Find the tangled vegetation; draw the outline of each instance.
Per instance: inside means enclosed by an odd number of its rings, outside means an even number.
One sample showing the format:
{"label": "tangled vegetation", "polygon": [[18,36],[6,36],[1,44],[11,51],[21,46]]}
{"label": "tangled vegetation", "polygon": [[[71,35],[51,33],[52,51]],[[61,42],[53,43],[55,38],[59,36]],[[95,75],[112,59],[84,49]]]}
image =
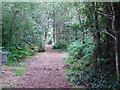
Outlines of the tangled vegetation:
{"label": "tangled vegetation", "polygon": [[67,73],[68,78],[68,82],[69,81],[74,85],[85,85],[90,88],[119,88],[117,83],[116,80],[116,75],[117,74],[113,73],[114,68],[104,70],[102,69],[109,68],[109,66],[103,67],[105,65],[110,61],[106,58],[99,58],[98,62],[97,66],[98,64],[97,68],[94,68],[93,61],[93,52],[95,47],[92,43],[88,42],[84,44],[83,44],[78,41],[76,42],[74,42],[68,47],[69,57],[65,59],[65,63],[70,66],[66,68],[69,70],[69,73]]}

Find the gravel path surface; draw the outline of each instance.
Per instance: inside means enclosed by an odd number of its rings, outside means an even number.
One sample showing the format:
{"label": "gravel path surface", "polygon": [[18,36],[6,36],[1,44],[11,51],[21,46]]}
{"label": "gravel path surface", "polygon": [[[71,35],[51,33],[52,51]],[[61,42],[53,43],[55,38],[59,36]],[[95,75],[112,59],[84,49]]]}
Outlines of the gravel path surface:
{"label": "gravel path surface", "polygon": [[38,59],[30,62],[27,64],[29,64],[29,68],[24,77],[23,77],[19,80],[20,84],[20,85],[15,88],[69,88],[71,87],[67,81],[66,83],[66,81],[64,73],[64,68],[63,70],[64,65],[62,61],[62,56],[64,56],[60,53],[56,51],[51,49],[53,47],[49,45],[47,46],[46,47],[46,52],[44,53],[40,53],[40,55]]}

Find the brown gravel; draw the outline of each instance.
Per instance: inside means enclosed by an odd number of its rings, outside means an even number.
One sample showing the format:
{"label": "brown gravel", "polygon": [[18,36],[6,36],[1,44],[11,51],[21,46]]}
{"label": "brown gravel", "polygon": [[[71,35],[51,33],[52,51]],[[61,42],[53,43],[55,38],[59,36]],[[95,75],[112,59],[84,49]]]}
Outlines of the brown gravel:
{"label": "brown gravel", "polygon": [[46,48],[46,52],[44,53],[40,53],[39,58],[36,60],[34,60],[30,62],[28,62],[29,66],[28,70],[25,75],[25,76],[19,79],[20,85],[14,88],[69,88],[71,87],[69,83],[66,81],[63,68],[64,65],[62,59],[63,54],[60,53],[56,51],[51,49],[52,47],[51,45],[47,45]]}

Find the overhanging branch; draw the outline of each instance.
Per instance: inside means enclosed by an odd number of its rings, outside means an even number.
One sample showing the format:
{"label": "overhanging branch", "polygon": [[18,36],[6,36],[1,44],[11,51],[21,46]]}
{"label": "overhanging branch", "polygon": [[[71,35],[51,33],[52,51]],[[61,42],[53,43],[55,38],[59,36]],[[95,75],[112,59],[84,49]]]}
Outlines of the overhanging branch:
{"label": "overhanging branch", "polygon": [[102,32],[106,33],[116,40],[116,37],[110,33],[106,30],[102,31]]}

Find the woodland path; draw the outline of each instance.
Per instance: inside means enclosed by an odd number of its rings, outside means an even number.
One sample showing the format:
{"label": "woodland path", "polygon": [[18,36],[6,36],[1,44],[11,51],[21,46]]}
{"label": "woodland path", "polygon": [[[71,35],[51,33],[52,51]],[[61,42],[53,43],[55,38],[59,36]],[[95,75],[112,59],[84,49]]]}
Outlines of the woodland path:
{"label": "woodland path", "polygon": [[64,73],[64,68],[63,70],[64,65],[62,59],[62,55],[64,55],[55,50],[52,50],[52,46],[51,45],[47,45],[46,48],[46,52],[44,53],[40,53],[39,58],[36,60],[34,60],[28,63],[29,65],[28,71],[26,72],[24,77],[22,77],[22,79],[20,79],[19,83],[21,84],[15,88],[69,88],[71,87],[67,81],[66,81]]}

